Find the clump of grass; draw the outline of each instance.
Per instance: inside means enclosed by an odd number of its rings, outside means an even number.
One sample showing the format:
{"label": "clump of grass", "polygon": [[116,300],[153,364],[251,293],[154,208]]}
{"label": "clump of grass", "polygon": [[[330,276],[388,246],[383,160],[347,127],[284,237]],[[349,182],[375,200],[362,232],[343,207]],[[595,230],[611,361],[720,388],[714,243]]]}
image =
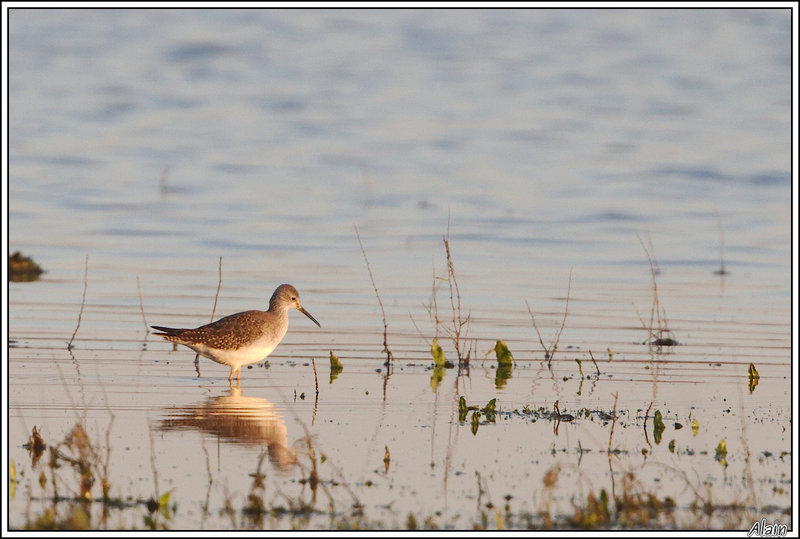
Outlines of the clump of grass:
{"label": "clump of grass", "polygon": [[[429,315],[433,319],[437,340],[441,330],[452,342],[460,368],[469,366],[472,349],[475,345],[474,341],[469,341],[468,336],[470,321],[470,313],[464,313],[462,309],[460,290],[451,251],[450,242],[449,219],[447,233],[443,238],[446,260],[447,271],[445,276],[439,276],[434,271],[431,306],[427,307]],[[438,281],[446,281],[449,293],[450,309],[451,314],[447,321],[442,320],[439,315],[436,291]]]}
{"label": "clump of grass", "polygon": [[569,280],[564,313],[561,325],[549,347],[544,344],[541,333],[538,327],[533,313],[526,299],[525,302],[526,306],[532,321],[533,326],[537,334],[540,343],[545,352],[545,358],[548,362],[548,368],[550,368],[552,359],[557,349],[560,338],[565,326],[568,313],[568,308],[571,290],[572,270],[570,268]]}
{"label": "clump of grass", "polygon": [[[39,499],[50,501],[50,506],[37,516],[29,517],[22,528],[26,529],[73,530],[101,529],[106,526],[111,509],[124,510],[143,506],[149,511],[144,520],[145,527],[153,529],[166,529],[166,523],[171,517],[174,506],[169,503],[169,492],[162,496],[146,499],[127,497],[125,501],[120,497],[112,497],[109,479],[110,453],[110,431],[114,419],[113,414],[106,432],[105,451],[101,450],[92,440],[81,422],[75,424],[63,441],[50,445],[47,468],[39,473],[39,485],[43,492]],[[41,435],[37,431],[38,436],[32,436],[32,446],[44,451]],[[93,503],[101,505],[100,518],[96,519],[92,507]],[[64,469],[75,472],[72,480],[64,477]]]}
{"label": "clump of grass", "polygon": [[32,258],[24,256],[21,252],[17,251],[8,257],[8,277],[11,282],[28,282],[38,280],[40,276],[44,271]]}
{"label": "clump of grass", "polygon": [[659,272],[652,245],[648,240],[649,246],[645,244],[641,237],[637,236],[647,256],[651,272],[653,296],[649,321],[645,321],[637,309],[637,314],[643,326],[648,332],[648,337],[647,342],[649,346],[654,346],[660,348],[664,346],[673,346],[678,344],[668,326],[668,321],[665,310],[660,303],[658,291],[657,275]]}
{"label": "clump of grass", "polygon": [[602,488],[598,496],[593,492],[588,493],[585,504],[575,506],[575,511],[572,517],[568,518],[564,527],[577,528],[588,530],[622,528],[629,529],[652,528],[659,528],[662,520],[674,525],[672,514],[676,506],[675,501],[669,497],[659,498],[656,494],[642,492],[636,485],[635,477],[629,472],[623,476],[623,493],[619,496],[611,498],[606,490]]}

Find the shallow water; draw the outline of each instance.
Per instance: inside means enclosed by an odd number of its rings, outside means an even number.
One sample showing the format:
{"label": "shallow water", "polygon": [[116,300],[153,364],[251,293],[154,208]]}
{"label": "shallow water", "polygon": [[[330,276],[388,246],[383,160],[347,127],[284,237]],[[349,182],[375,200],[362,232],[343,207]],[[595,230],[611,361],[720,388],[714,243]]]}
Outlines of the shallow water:
{"label": "shallow water", "polygon": [[[744,529],[763,517],[791,524],[792,456],[790,18],[783,10],[189,11],[11,10],[10,17],[9,248],[31,256],[47,270],[38,282],[9,284],[8,436],[18,481],[9,508],[9,526],[21,527],[51,507],[53,491],[38,484],[48,457],[34,465],[23,446],[34,427],[54,446],[80,422],[107,460],[111,495],[140,501],[169,492],[174,509],[159,522],[170,529],[309,528],[355,525],[351,506],[360,504],[368,527],[406,528],[412,514],[420,527],[538,527],[565,524],[591,493],[642,493],[675,500],[676,510],[660,512],[646,527]],[[191,352],[146,333],[147,324],[190,327],[208,322],[214,303],[222,256],[222,281],[215,316],[261,307],[280,282],[292,282],[322,329],[293,312],[290,331],[267,364],[243,370],[240,392],[227,388],[228,369],[201,358],[197,376]],[[469,371],[449,369],[434,389],[430,344],[437,331],[429,314],[434,276],[447,276],[443,237],[448,235],[472,352]],[[659,300],[678,346],[655,349],[644,344],[653,300],[651,268],[643,244],[655,255]],[[114,510],[104,517],[94,503],[91,527],[144,527],[145,506]],[[458,421],[458,399],[476,406],[497,398],[498,416],[472,433],[470,419]],[[254,492],[269,509],[310,503],[314,511],[256,517],[244,510]],[[382,316],[354,228],[359,232],[385,311],[393,368],[386,373]],[[498,376],[494,345],[504,339],[516,361],[508,379]],[[561,327],[569,289],[568,316],[550,369],[526,303],[548,347]],[[442,320],[451,315],[447,282],[437,278],[436,306]],[[60,493],[77,491],[72,469],[58,470]],[[661,412],[666,427],[660,444],[653,437],[654,412]],[[331,382],[328,353],[339,356],[345,369]],[[555,422],[550,414],[556,401],[576,422]],[[439,327],[444,354],[455,362],[454,346]],[[752,393],[747,384],[751,362],[761,375]],[[724,438],[727,467],[714,457]],[[87,254],[86,304],[79,323]],[[312,490],[312,461],[322,482]]]}

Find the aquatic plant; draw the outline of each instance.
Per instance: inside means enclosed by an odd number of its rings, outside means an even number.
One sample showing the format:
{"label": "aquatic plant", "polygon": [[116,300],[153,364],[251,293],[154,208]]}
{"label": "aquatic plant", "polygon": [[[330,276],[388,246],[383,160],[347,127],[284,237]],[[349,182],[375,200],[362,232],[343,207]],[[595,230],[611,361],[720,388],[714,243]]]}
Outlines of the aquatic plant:
{"label": "aquatic plant", "polygon": [[557,331],[555,336],[549,347],[544,344],[542,337],[536,322],[535,317],[526,299],[525,303],[528,311],[531,318],[532,324],[537,334],[539,341],[545,352],[545,358],[548,362],[548,367],[550,369],[553,356],[557,350],[561,335],[565,326],[568,313],[568,307],[570,298],[572,275],[572,269],[570,269],[567,294],[566,296],[564,313],[561,325]]}
{"label": "aquatic plant", "polygon": [[643,326],[648,332],[647,344],[660,350],[663,346],[674,346],[678,344],[668,326],[668,322],[665,309],[660,303],[658,290],[657,275],[659,272],[652,245],[648,235],[648,246],[637,233],[637,236],[647,257],[650,269],[652,284],[653,299],[651,307],[649,320],[646,322],[637,309],[637,314]]}
{"label": "aquatic plant", "polygon": [[656,444],[660,444],[665,427],[661,411],[657,410],[654,415],[653,424],[653,432],[654,440]]}
{"label": "aquatic plant", "polygon": [[715,450],[715,460],[719,462],[722,466],[727,468],[728,465],[727,460],[727,449],[726,440],[722,439],[719,443]]}
{"label": "aquatic plant", "polygon": [[514,361],[512,355],[507,346],[502,340],[497,340],[494,349],[498,363],[495,375],[495,385],[497,389],[501,389],[505,386],[507,381],[511,376]]}
{"label": "aquatic plant", "polygon": [[387,373],[393,358],[392,352],[389,350],[388,343],[388,324],[386,318],[385,310],[377,287],[374,278],[367,256],[366,252],[363,246],[357,226],[354,225],[356,234],[359,244],[367,269],[382,315],[382,320],[384,328],[383,335],[383,348],[382,353],[386,354],[387,360],[386,358],[385,366],[387,366]]}
{"label": "aquatic plant", "polygon": [[343,366],[338,357],[330,350],[330,383],[334,383],[333,382],[343,370]]}
{"label": "aquatic plant", "polygon": [[85,305],[86,295],[87,290],[88,286],[88,262],[89,258],[88,253],[85,258],[84,286],[81,305],[78,316],[76,327],[67,345],[67,350],[72,350],[73,342],[75,338],[80,327],[82,317]]}
{"label": "aquatic plant", "polygon": [[748,370],[748,384],[749,392],[752,394],[755,388],[758,384],[760,376],[754,364],[750,362]]}
{"label": "aquatic plant", "polygon": [[[440,331],[447,335],[453,345],[459,364],[459,368],[468,366],[471,354],[471,345],[468,339],[470,320],[470,313],[463,313],[460,290],[450,247],[449,216],[446,236],[442,237],[445,252],[447,272],[445,276],[438,275],[434,269],[431,302],[426,308],[434,324],[437,341]],[[446,321],[439,317],[437,297],[437,285],[438,281],[446,281],[449,293],[451,315]]]}
{"label": "aquatic plant", "polygon": [[38,264],[29,257],[23,256],[21,252],[17,251],[8,257],[8,275],[9,281],[16,282],[29,282],[38,280],[40,276],[44,271],[39,264]]}

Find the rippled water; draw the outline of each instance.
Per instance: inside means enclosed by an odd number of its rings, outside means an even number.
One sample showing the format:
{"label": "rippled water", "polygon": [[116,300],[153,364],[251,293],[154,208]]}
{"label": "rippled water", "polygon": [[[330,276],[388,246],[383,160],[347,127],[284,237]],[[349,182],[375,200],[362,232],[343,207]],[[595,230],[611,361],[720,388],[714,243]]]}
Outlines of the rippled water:
{"label": "rippled water", "polygon": [[[675,498],[679,511],[664,527],[743,528],[763,516],[788,522],[792,479],[790,11],[779,10],[12,10],[9,15],[9,248],[31,256],[48,271],[38,282],[9,284],[9,449],[19,482],[10,504],[10,527],[20,527],[50,506],[38,481],[43,464],[33,465],[23,446],[35,425],[50,445],[63,440],[77,422],[110,456],[111,494],[143,499],[170,491],[176,508],[163,524],[174,529],[261,527],[324,529],[338,524],[326,512],[333,495],[338,519],[359,502],[373,527],[406,528],[409,514],[448,527],[497,526],[495,510],[509,504],[506,527],[543,526],[538,514],[569,515],[593,492],[622,489],[630,471],[639,490]],[[261,307],[281,282],[294,283],[321,329],[298,314],[268,366],[244,370],[241,390],[228,389],[226,368],[201,358],[198,377],[191,353],[146,333],[147,324],[190,327],[208,322],[214,304],[220,256],[223,277],[215,316]],[[437,330],[429,314],[434,281],[440,317],[450,316],[446,264],[442,238],[448,236],[473,352],[468,373],[449,368],[436,388],[429,345]],[[244,510],[257,468],[267,476],[261,496],[269,507],[303,499],[320,511],[306,519],[275,516],[258,522]],[[659,298],[678,346],[653,351],[639,317],[649,319],[653,298],[651,269],[643,244],[655,255]],[[458,417],[458,397],[480,407],[495,397],[500,411],[495,424],[481,424],[475,435]],[[142,527],[148,511],[142,506],[91,519],[95,527]],[[393,370],[384,368],[382,316],[355,231],[356,225],[385,310]],[[497,339],[505,340],[517,362],[508,379],[498,378],[494,348]],[[525,301],[548,347],[561,325],[569,289],[568,317],[550,370]],[[700,517],[690,509],[708,491],[713,504],[743,507],[734,517],[721,510]],[[308,434],[326,491],[311,489]],[[557,425],[549,415],[555,401],[578,421]],[[662,442],[652,440],[656,409],[668,425]],[[618,397],[613,459],[607,454],[615,393]],[[71,351],[67,349],[80,313],[87,254],[86,303]],[[330,381],[329,352],[341,358],[345,371]],[[721,439],[727,440],[727,468],[714,457]],[[750,362],[760,371],[758,387],[747,389]],[[440,327],[444,354],[455,361],[454,347]],[[69,470],[61,470],[62,488],[74,488]]]}

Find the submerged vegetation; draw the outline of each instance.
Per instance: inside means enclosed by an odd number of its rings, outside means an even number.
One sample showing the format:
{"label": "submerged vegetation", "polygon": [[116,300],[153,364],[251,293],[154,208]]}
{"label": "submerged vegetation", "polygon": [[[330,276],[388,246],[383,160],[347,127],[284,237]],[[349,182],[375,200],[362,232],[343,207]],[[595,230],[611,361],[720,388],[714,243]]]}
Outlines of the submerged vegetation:
{"label": "submerged vegetation", "polygon": [[[560,391],[563,383],[578,373],[581,385],[601,379],[601,370],[592,352],[564,360],[569,376],[556,375],[551,365],[568,318],[573,275],[570,271],[562,321],[549,346],[545,343],[530,305],[525,302],[548,368],[537,358],[541,376],[551,380],[559,399],[539,400],[531,389],[530,403],[519,409],[500,408],[498,397],[470,400],[470,363],[475,357],[479,340],[469,336],[473,317],[464,307],[451,250],[449,230],[443,240],[446,272],[434,275],[430,306],[426,306],[435,334],[430,340],[430,385],[436,399],[449,407],[450,436],[466,435],[466,445],[493,438],[501,427],[534,428],[529,424],[545,421],[552,462],[535,461],[531,480],[538,485],[533,499],[517,499],[513,493],[493,498],[492,491],[502,487],[488,474],[475,469],[474,513],[460,509],[457,514],[443,512],[438,506],[418,513],[365,503],[379,481],[390,485],[408,466],[408,453],[374,435],[370,442],[379,448],[373,472],[366,481],[346,476],[301,421],[305,434],[293,447],[300,455],[292,463],[293,479],[276,480],[264,463],[272,458],[269,447],[262,448],[255,463],[248,464],[247,483],[240,495],[226,493],[224,499],[205,499],[201,519],[216,513],[228,528],[238,529],[455,529],[469,522],[474,529],[574,529],[578,530],[704,528],[719,515],[730,528],[745,528],[760,508],[751,494],[712,497],[712,483],[657,461],[660,454],[681,457],[694,456],[694,450],[682,446],[678,431],[691,424],[691,436],[697,437],[702,427],[696,417],[678,417],[660,404],[651,416],[652,403],[618,409],[618,392],[601,408],[573,408]],[[186,507],[174,490],[159,492],[156,459],[151,458],[154,487],[151,495],[121,494],[110,479],[112,446],[109,434],[115,418],[111,415],[104,442],[97,442],[78,420],[63,441],[53,443],[35,426],[25,446],[30,453],[30,468],[24,477],[15,461],[9,461],[11,497],[19,494],[19,485],[26,480],[29,498],[28,511],[18,529],[113,529],[121,526],[154,530],[169,530],[177,513],[198,510]],[[516,359],[504,340],[492,338],[494,345],[475,369],[483,369],[499,395],[532,359],[515,347]],[[638,316],[648,335],[647,344],[656,350],[676,344],[659,297],[656,262],[652,252],[641,240],[650,265],[653,299],[649,319]],[[727,439],[714,438],[715,445],[706,445],[697,452],[723,473],[730,473],[729,464],[750,456],[747,448],[729,451]],[[384,391],[395,358],[388,346],[388,321],[361,239],[356,233],[383,319]],[[657,484],[645,483],[644,464],[664,467],[664,473],[678,478],[683,489],[669,494]],[[608,462],[608,471],[591,477],[580,463],[592,450]],[[341,376],[335,387],[340,390],[354,369],[345,372],[339,358],[330,350],[330,385]],[[590,421],[604,434],[589,448],[575,432]],[[619,432],[629,427],[644,435],[640,446],[627,446],[619,441]],[[445,485],[451,474],[472,476],[473,469],[453,471],[449,445],[445,465]],[[448,371],[458,367],[452,394],[440,391]],[[751,394],[759,382],[759,373],[751,362],[746,380]],[[439,313],[437,290],[442,285],[448,294],[446,314]],[[311,359],[317,395],[312,418],[316,417],[320,395],[315,359]],[[753,490],[753,477],[745,474],[737,485]],[[443,434],[431,434],[431,446]],[[608,346],[608,362],[616,357]],[[86,276],[81,312],[86,299]],[[441,465],[431,459],[431,470]],[[726,489],[734,481],[726,476]],[[488,359],[493,350],[496,362]]]}
{"label": "submerged vegetation", "polygon": [[[31,457],[31,470],[37,469],[45,449],[49,449],[49,456],[38,475],[38,495],[32,489],[30,501],[40,501],[43,508],[39,514],[28,514],[22,529],[31,530],[86,530],[115,528],[113,523],[119,513],[134,511],[141,517],[141,529],[168,529],[170,520],[177,506],[170,502],[171,491],[148,498],[114,495],[110,481],[111,452],[110,433],[114,419],[113,413],[106,431],[105,449],[89,437],[82,422],[75,423],[65,439],[48,447],[35,426],[28,447]],[[14,483],[19,483],[19,479],[13,478]],[[72,474],[64,472],[71,469]]]}

